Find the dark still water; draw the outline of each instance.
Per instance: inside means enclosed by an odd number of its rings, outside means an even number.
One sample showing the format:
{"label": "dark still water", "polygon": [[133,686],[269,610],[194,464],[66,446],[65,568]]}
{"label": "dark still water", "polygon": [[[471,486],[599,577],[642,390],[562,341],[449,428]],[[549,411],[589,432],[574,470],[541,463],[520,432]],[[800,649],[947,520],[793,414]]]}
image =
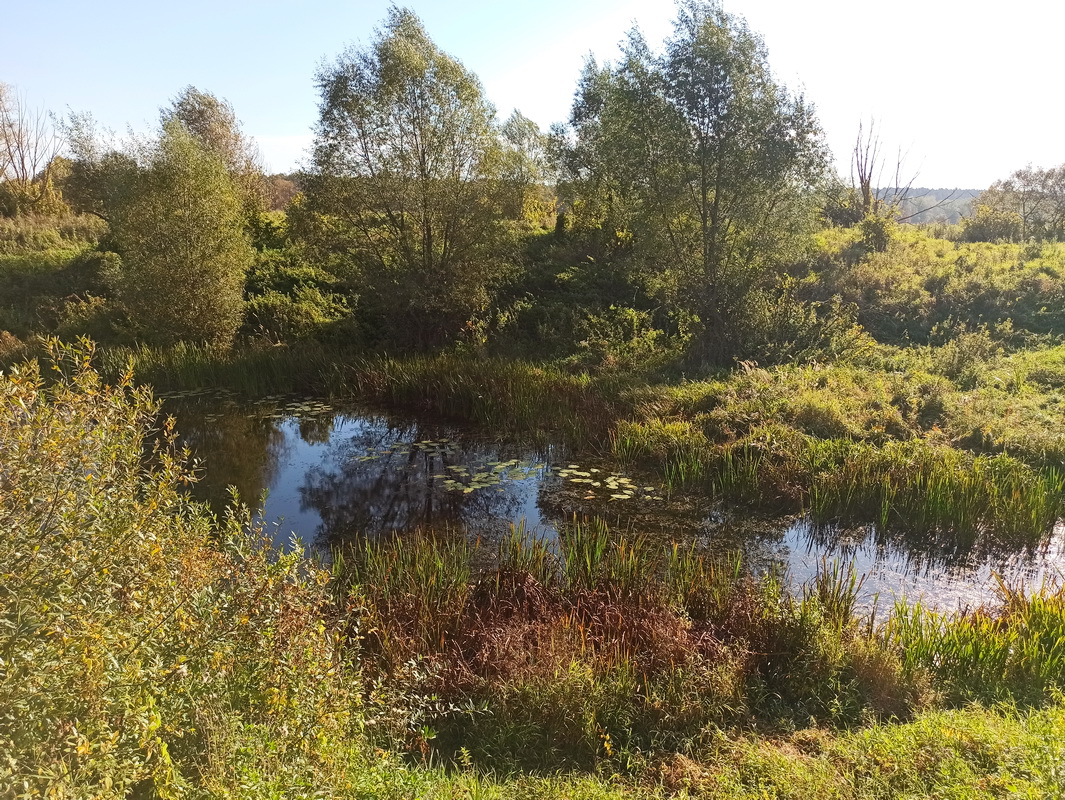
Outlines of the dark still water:
{"label": "dark still water", "polygon": [[202,465],[202,480],[194,487],[198,497],[220,505],[228,499],[228,486],[235,486],[244,502],[256,505],[264,494],[263,517],[270,523],[275,543],[285,548],[297,536],[307,545],[324,549],[351,536],[375,536],[430,527],[491,539],[507,531],[510,523],[522,523],[533,534],[551,539],[572,516],[601,516],[617,528],[697,544],[711,552],[741,551],[756,570],[784,568],[795,585],[808,581],[825,559],[852,562],[865,579],[867,602],[878,593],[880,605],[902,596],[948,609],[977,604],[990,598],[996,575],[1031,585],[1061,577],[1065,571],[1065,529],[1061,525],[1038,547],[1015,551],[984,537],[962,542],[950,535],[902,536],[867,527],[847,530],[813,525],[804,518],[768,518],[740,509],[723,509],[704,499],[672,495],[660,483],[551,446],[537,448],[499,441],[468,429],[350,409],[338,409],[321,402],[268,398],[252,403],[216,393],[166,396],[164,411],[176,415],[180,433]]}

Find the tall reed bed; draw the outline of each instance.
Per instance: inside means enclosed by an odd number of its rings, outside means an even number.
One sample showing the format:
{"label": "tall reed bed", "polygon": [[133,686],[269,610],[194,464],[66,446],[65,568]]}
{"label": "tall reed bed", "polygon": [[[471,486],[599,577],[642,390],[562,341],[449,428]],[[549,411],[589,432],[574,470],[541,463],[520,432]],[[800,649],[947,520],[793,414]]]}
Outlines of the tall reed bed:
{"label": "tall reed bed", "polygon": [[110,379],[119,376],[131,363],[138,383],[152,385],[156,390],[165,391],[209,387],[229,388],[254,395],[284,392],[301,393],[325,393],[330,387],[327,375],[340,354],[314,342],[301,342],[286,346],[269,346],[226,349],[182,342],[169,347],[142,346],[101,348],[96,357],[101,373]]}
{"label": "tall reed bed", "polygon": [[1040,703],[1050,694],[1065,687],[1065,588],[1061,583],[1045,584],[1036,593],[999,583],[997,603],[955,615],[939,613],[917,604],[911,605],[898,604],[886,630],[888,639],[901,655],[905,669],[912,674],[923,670],[931,674],[937,689],[956,702],[975,701],[987,702],[1006,701],[1030,704]]}
{"label": "tall reed bed", "polygon": [[776,575],[750,575],[738,555],[709,557],[694,546],[663,545],[643,536],[617,534],[600,521],[574,521],[552,542],[535,539],[518,527],[494,544],[448,535],[421,534],[410,538],[362,542],[337,555],[333,575],[352,635],[362,641],[363,668],[385,687],[393,707],[397,694],[436,698],[438,713],[419,716],[412,736],[422,747],[427,730],[435,736],[432,746],[446,752],[464,747],[498,765],[521,763],[530,751],[547,764],[589,764],[608,752],[632,752],[684,742],[711,724],[723,724],[752,714],[770,719],[858,721],[868,714],[907,715],[920,703],[920,692],[903,680],[898,660],[855,614],[862,582],[846,567],[827,564],[806,592],[791,593]]}
{"label": "tall reed bed", "polygon": [[1047,535],[1062,514],[1065,491],[1065,471],[1055,468],[1036,469],[1006,454],[976,455],[925,439],[891,440],[881,445],[847,439],[818,439],[781,425],[761,426],[742,439],[722,444],[713,443],[691,422],[621,421],[612,436],[613,453],[622,460],[659,469],[672,488],[701,489],[719,497],[808,512],[816,522],[844,521],[875,522],[882,528],[949,531],[970,536],[985,530],[1011,542],[1033,543]]}
{"label": "tall reed bed", "polygon": [[339,376],[342,384],[358,397],[407,409],[471,422],[510,432],[560,437],[569,442],[586,444],[604,439],[614,417],[610,405],[585,376],[576,376],[550,366],[534,365],[525,362],[444,354],[398,358],[383,357],[361,360],[342,366]]}

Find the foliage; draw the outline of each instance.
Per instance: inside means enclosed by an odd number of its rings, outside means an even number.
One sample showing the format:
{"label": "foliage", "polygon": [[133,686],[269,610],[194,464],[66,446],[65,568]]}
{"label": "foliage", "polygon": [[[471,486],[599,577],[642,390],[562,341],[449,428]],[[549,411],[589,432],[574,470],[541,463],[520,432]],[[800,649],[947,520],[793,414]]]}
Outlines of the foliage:
{"label": "foliage", "polygon": [[[1000,607],[946,618],[900,608],[883,629],[855,617],[860,583],[848,569],[828,564],[801,596],[788,595],[772,576],[753,581],[735,559],[717,561],[686,547],[665,548],[596,523],[574,525],[553,549],[517,530],[501,541],[485,569],[485,544],[429,538],[365,544],[335,560],[331,577],[297,550],[285,557],[267,548],[261,527],[236,508],[220,522],[189,501],[181,486],[190,479],[147,391],[132,388],[128,373],[110,387],[89,367],[90,350],[53,345],[50,375],[31,362],[0,377],[0,515],[17,534],[0,541],[0,748],[0,791],[6,796],[302,796],[325,792],[337,797],[652,797],[684,790],[748,797],[799,790],[807,797],[882,797],[953,790],[986,797],[1006,785],[1038,795],[1056,787],[1064,748],[1062,709],[921,711],[907,724],[897,721],[934,700],[926,674],[955,702],[976,695],[1046,704],[1061,687],[1059,595],[1005,592]],[[587,766],[603,776],[573,774],[492,776],[476,766]],[[412,765],[370,745],[368,739],[455,761],[452,770]],[[771,738],[751,732],[747,714],[777,727]],[[855,731],[825,727],[831,721],[863,721]]]}
{"label": "foliage", "polygon": [[973,242],[980,241],[986,242],[1015,241],[1021,238],[1022,218],[1014,211],[998,208],[979,202],[975,207],[972,215],[962,220],[962,236],[965,241]]}
{"label": "foliage", "polygon": [[324,337],[350,316],[357,301],[339,279],[322,269],[307,264],[293,247],[276,250],[265,250],[257,254],[255,263],[248,275],[245,288],[247,304],[243,331],[248,335],[266,338],[274,342],[291,342],[313,336]]}
{"label": "foliage", "polygon": [[564,149],[570,199],[581,223],[624,232],[630,239],[636,265],[655,294],[698,319],[699,326],[691,343],[696,364],[723,363],[744,350],[732,327],[749,297],[763,289],[766,276],[787,256],[814,218],[811,188],[821,179],[824,161],[816,121],[801,98],[793,98],[771,77],[762,41],[739,20],[712,3],[684,2],[662,54],[654,54],[637,30],[630,34],[621,63],[602,67],[587,63],[570,119],[570,144]]}
{"label": "foliage", "polygon": [[97,244],[105,231],[105,227],[100,220],[89,215],[73,215],[56,217],[22,215],[10,219],[0,218],[0,256],[54,249],[62,249]]}
{"label": "foliage", "polygon": [[54,378],[42,376],[34,361],[2,377],[0,513],[15,535],[4,538],[0,586],[0,748],[5,754],[0,780],[4,796],[38,796],[46,790],[70,796],[140,792],[165,797],[187,792],[194,786],[224,788],[231,759],[264,739],[296,761],[347,729],[349,685],[316,609],[322,598],[324,576],[299,556],[279,558],[264,545],[249,518],[238,510],[221,525],[189,502],[181,488],[190,478],[166,428],[157,442],[150,435],[157,409],[146,390],[133,389],[126,374],[116,386],[106,386],[89,366],[90,351],[53,345]]}
{"label": "foliage", "polygon": [[1065,235],[1065,166],[1047,169],[1037,169],[1030,165],[1013,173],[1009,178],[997,181],[978,198],[974,219],[965,222],[966,236],[971,241],[995,241],[1000,239],[1026,241],[1030,238],[1041,240],[1061,240]]}
{"label": "foliage", "polygon": [[25,214],[60,215],[67,211],[55,184],[56,175],[61,171],[58,156],[62,148],[62,139],[56,129],[54,115],[41,109],[33,109],[25,97],[6,84],[0,83],[0,217],[15,217]]}
{"label": "foliage", "polygon": [[857,322],[878,341],[899,345],[929,342],[937,325],[942,334],[950,328],[1009,325],[1011,333],[1060,334],[1065,332],[1065,323],[1060,312],[1065,266],[1065,248],[1057,244],[1020,245],[1007,243],[959,242],[934,237],[914,226],[898,225],[882,253],[864,245],[862,229],[829,229],[818,235],[816,250],[806,267],[792,270],[802,279],[798,287],[800,299],[826,302],[837,296],[858,309]]}
{"label": "foliage", "polygon": [[112,235],[124,261],[117,292],[140,336],[145,339],[165,343],[181,340],[229,344],[241,322],[243,282],[253,254],[243,232],[240,196],[222,162],[196,142],[180,125],[166,124],[143,169],[138,171],[129,197],[118,206],[111,221]]}
{"label": "foliage", "polygon": [[435,47],[412,12],[392,8],[385,26],[369,49],[351,49],[317,75],[322,98],[312,172],[307,178],[307,206],[319,216],[317,234],[327,249],[338,250],[363,287],[362,311],[370,317],[367,328],[391,343],[422,349],[455,340],[488,303],[490,289],[503,271],[499,218],[492,191],[500,175],[501,151],[492,119],[494,111],[484,99],[479,81],[458,62]]}
{"label": "foliage", "polygon": [[254,142],[242,133],[232,105],[208,92],[189,85],[175,97],[170,106],[161,112],[161,122],[164,128],[170,123],[178,123],[205,150],[222,161],[242,196],[242,205],[247,216],[253,218],[264,209],[266,201],[266,188],[260,156]]}

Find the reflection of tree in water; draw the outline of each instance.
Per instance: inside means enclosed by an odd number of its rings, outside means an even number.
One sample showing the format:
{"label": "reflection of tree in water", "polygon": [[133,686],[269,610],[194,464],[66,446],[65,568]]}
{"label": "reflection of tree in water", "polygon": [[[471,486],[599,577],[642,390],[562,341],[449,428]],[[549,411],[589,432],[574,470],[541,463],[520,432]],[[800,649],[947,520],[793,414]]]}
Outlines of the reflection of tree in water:
{"label": "reflection of tree in water", "polygon": [[[332,467],[316,467],[308,471],[300,489],[302,509],[316,511],[323,520],[318,536],[333,538],[354,535],[371,535],[426,526],[462,525],[474,529],[501,520],[517,517],[522,501],[520,493],[510,484],[479,489],[469,493],[445,489],[438,475],[445,474],[449,466],[463,465],[475,471],[489,461],[504,458],[499,448],[472,444],[443,451],[405,447],[409,443],[438,438],[446,433],[416,425],[396,426],[377,420],[363,426],[352,438],[335,448]],[[398,447],[397,452],[384,453],[370,460],[359,459],[372,451]]]}
{"label": "reflection of tree in water", "polygon": [[229,500],[228,486],[236,486],[242,502],[255,506],[264,491],[275,479],[279,462],[286,452],[286,437],[275,421],[251,414],[248,409],[232,402],[190,401],[168,401],[163,411],[177,417],[177,426],[182,442],[188,445],[193,455],[200,462],[199,481],[193,486],[193,496],[210,503],[214,509],[221,510]]}
{"label": "reflection of tree in water", "polygon": [[331,414],[321,414],[312,416],[298,418],[297,422],[300,437],[305,443],[313,445],[329,443],[334,428],[336,417]]}

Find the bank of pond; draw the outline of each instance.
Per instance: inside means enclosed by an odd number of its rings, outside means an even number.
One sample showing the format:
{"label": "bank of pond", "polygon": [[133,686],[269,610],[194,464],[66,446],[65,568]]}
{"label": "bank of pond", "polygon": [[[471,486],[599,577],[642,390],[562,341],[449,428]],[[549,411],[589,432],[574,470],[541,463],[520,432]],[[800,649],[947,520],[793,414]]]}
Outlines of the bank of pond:
{"label": "bank of pond", "polygon": [[[1065,601],[1059,526],[1032,537],[988,527],[824,524],[812,509],[790,516],[766,515],[621,456],[608,438],[599,449],[564,438],[499,436],[497,429],[394,416],[332,401],[188,391],[166,395],[161,408],[128,376],[104,381],[84,348],[54,345],[51,364],[26,363],[0,376],[0,518],[17,536],[0,537],[0,789],[4,796],[454,796],[631,797],[698,793],[749,798],[801,790],[812,797],[857,797],[938,796],[960,788],[993,797],[1005,786],[1040,797],[1060,786],[1061,693],[1065,686]],[[253,505],[230,503],[230,484]]]}

